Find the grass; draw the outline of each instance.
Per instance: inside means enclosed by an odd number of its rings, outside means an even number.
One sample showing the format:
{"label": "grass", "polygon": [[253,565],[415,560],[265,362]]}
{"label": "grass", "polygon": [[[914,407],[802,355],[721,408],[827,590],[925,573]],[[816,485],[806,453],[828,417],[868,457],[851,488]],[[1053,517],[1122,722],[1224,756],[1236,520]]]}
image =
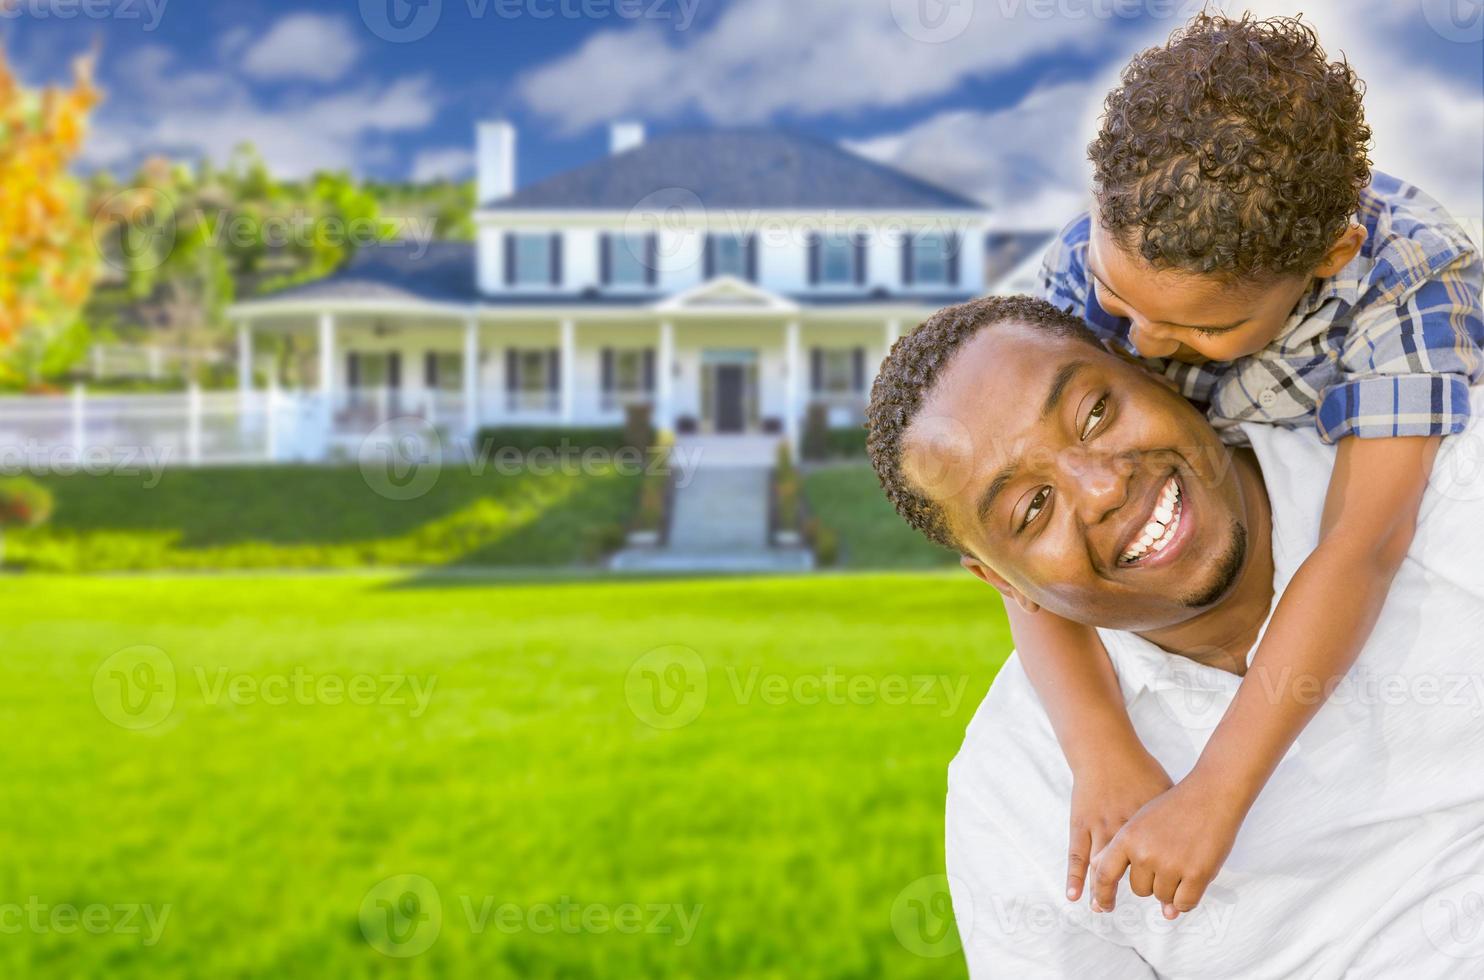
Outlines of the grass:
{"label": "grass", "polygon": [[491,468],[444,467],[425,494],[404,500],[379,494],[356,466],[166,469],[156,482],[148,475],[74,475],[42,479],[56,496],[56,513],[49,525],[6,535],[6,560],[39,571],[80,571],[453,565],[553,566],[575,563],[582,557],[588,528],[627,520],[635,505],[640,477],[601,468],[589,474],[503,475]]}
{"label": "grass", "polygon": [[886,499],[871,467],[865,463],[852,463],[810,470],[804,478],[804,491],[812,513],[837,533],[841,541],[839,565],[853,569],[927,569],[955,567],[959,556],[929,542],[902,521]]}
{"label": "grass", "polygon": [[[907,885],[941,871],[945,767],[1009,643],[996,601],[962,574],[497,585],[392,575],[111,578],[15,577],[0,592],[8,681],[1,693],[7,820],[0,822],[0,904],[108,908],[98,934],[54,928],[46,911],[0,945],[0,976],[213,977],[942,977],[963,975],[962,959],[911,953],[893,928],[893,909]],[[385,917],[378,881],[414,873],[430,881],[442,906],[437,938],[406,926],[432,946],[409,959],[373,950],[363,934]],[[142,903],[157,919],[170,906],[157,942],[113,931],[118,908]],[[680,711],[654,699],[646,669],[694,687]],[[147,694],[169,675],[176,683],[174,702]],[[122,713],[121,678],[145,714]],[[431,695],[419,712],[409,680]],[[905,704],[893,678],[911,681]],[[409,889],[393,882],[392,908]]]}

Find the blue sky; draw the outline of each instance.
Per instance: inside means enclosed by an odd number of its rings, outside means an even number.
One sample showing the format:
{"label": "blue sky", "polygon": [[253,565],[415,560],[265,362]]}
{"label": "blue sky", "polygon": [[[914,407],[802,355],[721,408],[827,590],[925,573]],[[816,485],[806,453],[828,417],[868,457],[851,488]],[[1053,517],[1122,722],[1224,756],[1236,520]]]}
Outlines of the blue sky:
{"label": "blue sky", "polygon": [[[222,157],[238,139],[252,139],[279,173],[292,176],[325,166],[393,178],[467,175],[476,120],[509,117],[519,129],[519,183],[527,183],[605,153],[607,121],[639,118],[655,133],[678,126],[783,125],[829,138],[998,204],[1010,223],[1076,205],[1086,187],[1082,149],[1095,123],[1097,102],[1130,52],[1161,39],[1200,3],[1190,0],[423,0],[334,0],[199,2],[184,0],[0,0],[16,7],[0,24],[8,54],[32,82],[64,77],[69,57],[98,40],[102,46],[101,78],[108,93],[89,146],[87,163],[126,171],[148,152]],[[1304,5],[1331,51],[1343,49],[1368,78],[1378,163],[1416,179],[1460,210],[1475,214],[1484,165],[1484,47],[1474,40],[1484,22],[1440,20],[1450,6],[1467,14],[1475,0],[1322,0]]]}

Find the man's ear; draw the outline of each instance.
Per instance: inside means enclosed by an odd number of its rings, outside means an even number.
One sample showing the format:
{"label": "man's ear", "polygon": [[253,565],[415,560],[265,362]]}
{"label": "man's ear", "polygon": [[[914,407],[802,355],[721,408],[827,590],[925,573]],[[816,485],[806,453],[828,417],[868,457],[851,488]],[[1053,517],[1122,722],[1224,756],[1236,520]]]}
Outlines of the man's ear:
{"label": "man's ear", "polygon": [[1327,278],[1335,275],[1345,267],[1357,254],[1367,239],[1368,233],[1364,226],[1352,222],[1334,242],[1317,267],[1313,270],[1312,275],[1319,278]]}
{"label": "man's ear", "polygon": [[977,578],[996,589],[1008,600],[1014,602],[1028,613],[1035,613],[1041,608],[984,563],[972,555],[963,554],[960,559],[960,565]]}

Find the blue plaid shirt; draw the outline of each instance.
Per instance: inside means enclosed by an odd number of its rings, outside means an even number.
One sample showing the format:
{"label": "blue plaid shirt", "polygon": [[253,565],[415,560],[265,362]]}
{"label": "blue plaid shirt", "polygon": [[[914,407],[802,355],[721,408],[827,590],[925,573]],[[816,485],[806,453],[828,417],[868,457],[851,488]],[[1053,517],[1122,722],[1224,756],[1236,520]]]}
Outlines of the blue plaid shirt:
{"label": "blue plaid shirt", "polygon": [[[1360,253],[1335,276],[1317,281],[1269,347],[1239,360],[1192,365],[1166,359],[1146,359],[1145,363],[1175,381],[1188,399],[1207,406],[1210,419],[1225,438],[1240,438],[1235,425],[1251,420],[1299,428],[1313,421],[1326,443],[1351,435],[1364,438],[1446,435],[1462,431],[1470,415],[1469,388],[1484,377],[1484,311],[1480,311],[1484,277],[1479,250],[1436,201],[1398,179],[1377,172],[1362,196],[1357,219],[1369,233]],[[1067,226],[1049,248],[1043,269],[1043,296],[1062,310],[1082,317],[1100,337],[1136,355],[1129,338],[1129,321],[1104,312],[1089,286],[1086,262],[1090,219],[1086,212]]]}

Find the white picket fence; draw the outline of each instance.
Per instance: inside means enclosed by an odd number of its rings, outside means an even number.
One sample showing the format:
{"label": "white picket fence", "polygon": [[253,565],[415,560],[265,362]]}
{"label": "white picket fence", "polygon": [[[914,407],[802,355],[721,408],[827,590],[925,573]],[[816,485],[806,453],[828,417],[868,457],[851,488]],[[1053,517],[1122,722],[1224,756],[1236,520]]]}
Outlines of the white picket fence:
{"label": "white picket fence", "polygon": [[353,459],[367,438],[413,435],[440,452],[465,449],[462,397],[453,393],[425,392],[409,402],[389,389],[362,389],[332,394],[274,389],[208,393],[195,386],[174,394],[92,394],[80,385],[69,394],[0,397],[0,472],[114,472],[132,466],[164,467],[322,461],[339,457]]}

